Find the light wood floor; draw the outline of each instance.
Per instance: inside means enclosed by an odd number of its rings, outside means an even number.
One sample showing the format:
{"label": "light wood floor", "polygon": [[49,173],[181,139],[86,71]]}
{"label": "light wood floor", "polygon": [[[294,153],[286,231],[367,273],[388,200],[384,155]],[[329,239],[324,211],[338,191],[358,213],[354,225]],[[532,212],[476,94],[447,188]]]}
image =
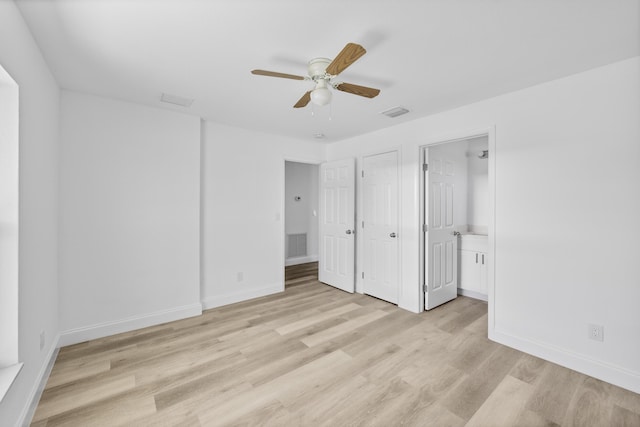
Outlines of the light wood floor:
{"label": "light wood floor", "polygon": [[640,426],[640,396],[487,340],[487,304],[463,297],[427,313],[413,314],[369,296],[348,294],[317,282],[315,263],[287,269],[287,288],[284,293],[207,311],[201,316],[62,348],[34,417],[33,426],[175,426],[261,425],[294,426],[402,426],[550,426],[555,425]]}

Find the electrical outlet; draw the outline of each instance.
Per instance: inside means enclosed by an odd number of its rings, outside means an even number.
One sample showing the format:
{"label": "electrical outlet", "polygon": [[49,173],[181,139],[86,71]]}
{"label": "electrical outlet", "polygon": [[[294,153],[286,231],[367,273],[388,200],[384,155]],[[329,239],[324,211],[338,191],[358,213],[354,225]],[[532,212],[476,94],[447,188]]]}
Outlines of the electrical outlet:
{"label": "electrical outlet", "polygon": [[602,325],[590,324],[588,326],[588,335],[590,339],[602,342],[604,341],[604,328]]}
{"label": "electrical outlet", "polygon": [[41,331],[40,333],[39,340],[39,344],[40,350],[43,350],[45,345],[45,331]]}

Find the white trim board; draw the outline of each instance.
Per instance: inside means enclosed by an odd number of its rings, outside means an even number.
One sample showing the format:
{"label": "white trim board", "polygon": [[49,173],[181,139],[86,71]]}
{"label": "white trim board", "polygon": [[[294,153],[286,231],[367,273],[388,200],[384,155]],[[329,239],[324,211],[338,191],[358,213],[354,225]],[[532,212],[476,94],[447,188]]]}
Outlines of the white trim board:
{"label": "white trim board", "polygon": [[457,294],[463,296],[469,297],[472,298],[486,302],[488,302],[488,296],[484,294],[470,290],[465,289],[461,288],[457,288]]}
{"label": "white trim board", "polygon": [[11,386],[15,380],[22,368],[25,363],[17,363],[10,366],[0,368],[0,403],[8,392]]}
{"label": "white trim board", "polygon": [[555,346],[545,343],[518,337],[507,333],[500,332],[490,328],[489,331],[489,339],[496,342],[543,359],[620,387],[636,393],[640,393],[640,373],[631,371],[624,368],[593,359],[583,355]]}
{"label": "white trim board", "polygon": [[285,266],[290,266],[308,263],[315,262],[319,261],[318,260],[318,255],[312,255],[308,256],[300,257],[289,258],[285,259]]}
{"label": "white trim board", "polygon": [[38,374],[19,417],[17,425],[22,426],[26,426],[30,425],[34,415],[41,396],[53,367],[59,351],[59,346],[60,334],[58,334],[51,344],[42,366]]}
{"label": "white trim board", "polygon": [[281,292],[283,292],[283,286],[279,283],[257,288],[250,288],[245,290],[217,295],[206,298],[202,302],[203,309],[205,310],[223,306],[239,302],[243,302],[248,300],[265,296]]}
{"label": "white trim board", "polygon": [[60,334],[60,345],[61,347],[86,341],[156,325],[186,318],[197,316],[202,314],[202,305],[198,303],[172,308],[155,312],[131,317],[119,320],[101,323],[65,331]]}

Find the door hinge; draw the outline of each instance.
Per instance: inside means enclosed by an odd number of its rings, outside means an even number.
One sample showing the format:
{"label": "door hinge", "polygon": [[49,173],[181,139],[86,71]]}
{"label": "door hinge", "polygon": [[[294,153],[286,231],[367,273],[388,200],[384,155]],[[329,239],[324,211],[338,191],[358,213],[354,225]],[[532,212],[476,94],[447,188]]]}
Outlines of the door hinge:
{"label": "door hinge", "polygon": [[423,284],[423,292],[426,293],[428,292],[428,286],[427,284]]}
{"label": "door hinge", "polygon": [[364,228],[364,222],[363,220],[361,224],[362,228]]}
{"label": "door hinge", "polygon": [[364,178],[364,170],[362,170],[361,173],[361,177]]}
{"label": "door hinge", "polygon": [[425,234],[428,230],[428,226],[427,224],[423,224],[422,229]]}
{"label": "door hinge", "polygon": [[428,171],[428,165],[427,163],[423,163],[422,167],[423,171],[426,171],[424,172]]}
{"label": "door hinge", "polygon": [[362,279],[364,279],[364,272],[362,272]]}

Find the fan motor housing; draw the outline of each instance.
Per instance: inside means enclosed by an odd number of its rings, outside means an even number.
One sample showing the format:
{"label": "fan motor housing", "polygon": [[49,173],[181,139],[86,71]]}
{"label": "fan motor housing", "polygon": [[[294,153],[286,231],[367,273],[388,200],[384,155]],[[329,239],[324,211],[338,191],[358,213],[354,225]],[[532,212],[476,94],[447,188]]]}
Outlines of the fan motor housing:
{"label": "fan motor housing", "polygon": [[308,68],[308,73],[311,78],[315,81],[319,79],[322,79],[326,77],[326,69],[331,62],[331,59],[325,58],[316,58],[309,61]]}

